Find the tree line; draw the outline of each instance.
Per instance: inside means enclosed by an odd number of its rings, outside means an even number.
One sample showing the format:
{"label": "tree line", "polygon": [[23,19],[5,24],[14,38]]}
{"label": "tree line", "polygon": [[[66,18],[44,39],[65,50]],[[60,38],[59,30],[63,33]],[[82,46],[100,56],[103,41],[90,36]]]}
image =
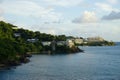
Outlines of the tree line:
{"label": "tree line", "polygon": [[[38,32],[40,31],[35,31],[35,32],[25,29],[19,28],[16,26],[9,23],[3,22],[5,21],[0,21],[0,65],[4,64],[9,65],[10,63],[10,65],[14,63],[16,64],[17,63],[21,63],[19,62],[24,61],[26,53],[27,52],[40,52],[47,49],[46,48],[46,47],[43,46],[41,42],[44,41],[54,41],[52,40],[61,41],[65,41],[67,37],[64,35],[54,35]],[[38,39],[38,41],[34,42],[35,43],[29,42],[26,40],[29,39]],[[15,33],[19,34],[21,36],[15,36]]]}

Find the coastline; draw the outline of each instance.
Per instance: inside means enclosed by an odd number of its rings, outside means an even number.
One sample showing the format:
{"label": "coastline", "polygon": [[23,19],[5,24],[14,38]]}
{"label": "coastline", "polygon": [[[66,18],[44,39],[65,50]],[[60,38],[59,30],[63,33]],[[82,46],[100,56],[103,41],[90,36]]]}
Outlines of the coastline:
{"label": "coastline", "polygon": [[12,67],[18,66],[22,64],[22,63],[26,63],[30,62],[30,61],[29,57],[23,57],[18,60],[14,61],[9,61],[5,63],[0,63],[0,70],[9,69]]}
{"label": "coastline", "polygon": [[30,59],[28,58],[32,57],[32,54],[36,54],[40,55],[41,54],[50,55],[63,54],[74,54],[79,52],[83,52],[85,51],[79,48],[77,47],[79,46],[75,46],[70,48],[67,47],[67,50],[65,47],[64,50],[58,50],[58,49],[55,51],[50,50],[46,51],[36,52],[28,52],[23,56],[25,57],[21,57],[19,60],[13,61],[8,61],[10,62],[0,64],[0,70],[9,69],[12,67],[21,65],[22,63],[26,63],[30,62]]}

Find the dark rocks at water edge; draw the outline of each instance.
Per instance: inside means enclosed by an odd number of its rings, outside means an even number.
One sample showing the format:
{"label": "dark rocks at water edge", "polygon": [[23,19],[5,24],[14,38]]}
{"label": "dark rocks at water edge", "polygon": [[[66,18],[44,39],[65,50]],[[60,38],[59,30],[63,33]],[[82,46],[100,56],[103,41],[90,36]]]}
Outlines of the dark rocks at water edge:
{"label": "dark rocks at water edge", "polygon": [[83,50],[82,50],[76,46],[71,46],[73,47],[68,47],[58,48],[56,51],[56,53],[66,53],[66,54],[70,53],[74,53],[83,52]]}
{"label": "dark rocks at water edge", "polygon": [[[36,54],[74,54],[80,52],[85,52],[76,46],[69,47],[65,46],[57,46],[55,51],[50,50],[52,51],[48,50],[50,51],[43,51]],[[8,61],[1,63],[0,64],[0,69],[10,69],[10,67],[15,66],[21,65],[23,63],[28,63],[30,61],[29,58],[32,57],[32,51],[31,53],[27,53],[23,56],[22,57],[20,56],[18,60]],[[35,54],[35,53],[34,52],[34,54]]]}
{"label": "dark rocks at water edge", "polygon": [[29,57],[23,57],[19,58],[19,60],[8,61],[6,62],[0,63],[0,70],[3,69],[10,69],[11,67],[21,65],[22,63],[26,63],[30,62],[30,61]]}
{"label": "dark rocks at water edge", "polygon": [[74,54],[79,52],[83,52],[85,51],[81,49],[76,46],[69,47],[67,46],[58,46],[57,45],[56,50],[52,51],[54,50],[48,50],[40,52],[39,54]]}

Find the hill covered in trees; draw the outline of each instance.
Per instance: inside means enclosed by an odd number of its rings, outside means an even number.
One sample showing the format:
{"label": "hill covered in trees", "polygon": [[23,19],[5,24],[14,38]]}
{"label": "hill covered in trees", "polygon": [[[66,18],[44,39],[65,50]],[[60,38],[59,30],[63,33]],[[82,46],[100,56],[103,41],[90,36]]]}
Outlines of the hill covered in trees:
{"label": "hill covered in trees", "polygon": [[[2,67],[12,65],[17,65],[21,63],[22,62],[26,62],[30,60],[26,57],[30,55],[26,53],[29,52],[39,52],[39,54],[44,51],[50,51],[52,50],[51,45],[49,46],[44,46],[42,43],[42,41],[65,41],[67,37],[64,35],[53,35],[44,33],[40,33],[39,31],[34,32],[29,30],[23,29],[13,25],[12,24],[1,21],[0,22],[0,67]],[[75,52],[80,50],[76,48],[75,47],[71,49],[67,46],[57,46],[57,51],[60,52],[60,51],[67,52]]]}
{"label": "hill covered in trees", "polygon": [[[75,46],[76,45],[78,45],[78,44],[75,43],[76,40],[81,43],[81,40],[83,40],[82,42],[84,43],[80,44],[79,45],[82,46],[103,46],[107,45],[110,46],[115,44],[112,42],[105,41],[101,42],[89,42],[85,43],[84,40],[84,38],[81,37],[76,39],[76,38],[72,36],[58,35],[54,35],[38,32],[40,31],[32,31],[25,29],[19,28],[16,26],[6,22],[0,21],[0,67],[15,65],[17,65],[23,62],[27,62],[29,61],[28,57],[32,55],[30,54],[50,54],[52,53],[57,54],[55,53],[64,54],[72,53],[80,52],[84,51]],[[70,40],[66,41],[68,40],[66,39],[72,39]],[[66,43],[70,42],[69,43],[69,44]],[[54,49],[55,47],[55,51]]]}

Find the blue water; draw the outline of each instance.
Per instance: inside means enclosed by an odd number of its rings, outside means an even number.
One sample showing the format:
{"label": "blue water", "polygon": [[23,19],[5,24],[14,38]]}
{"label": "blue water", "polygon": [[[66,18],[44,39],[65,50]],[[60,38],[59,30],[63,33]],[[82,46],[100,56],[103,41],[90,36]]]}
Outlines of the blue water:
{"label": "blue water", "polygon": [[85,50],[85,53],[81,53],[64,55],[35,55],[31,58],[31,62],[22,65],[15,68],[13,68],[9,70],[1,70],[0,73],[0,80],[120,80],[120,46],[113,46],[111,47],[106,46],[102,47],[79,47]]}

